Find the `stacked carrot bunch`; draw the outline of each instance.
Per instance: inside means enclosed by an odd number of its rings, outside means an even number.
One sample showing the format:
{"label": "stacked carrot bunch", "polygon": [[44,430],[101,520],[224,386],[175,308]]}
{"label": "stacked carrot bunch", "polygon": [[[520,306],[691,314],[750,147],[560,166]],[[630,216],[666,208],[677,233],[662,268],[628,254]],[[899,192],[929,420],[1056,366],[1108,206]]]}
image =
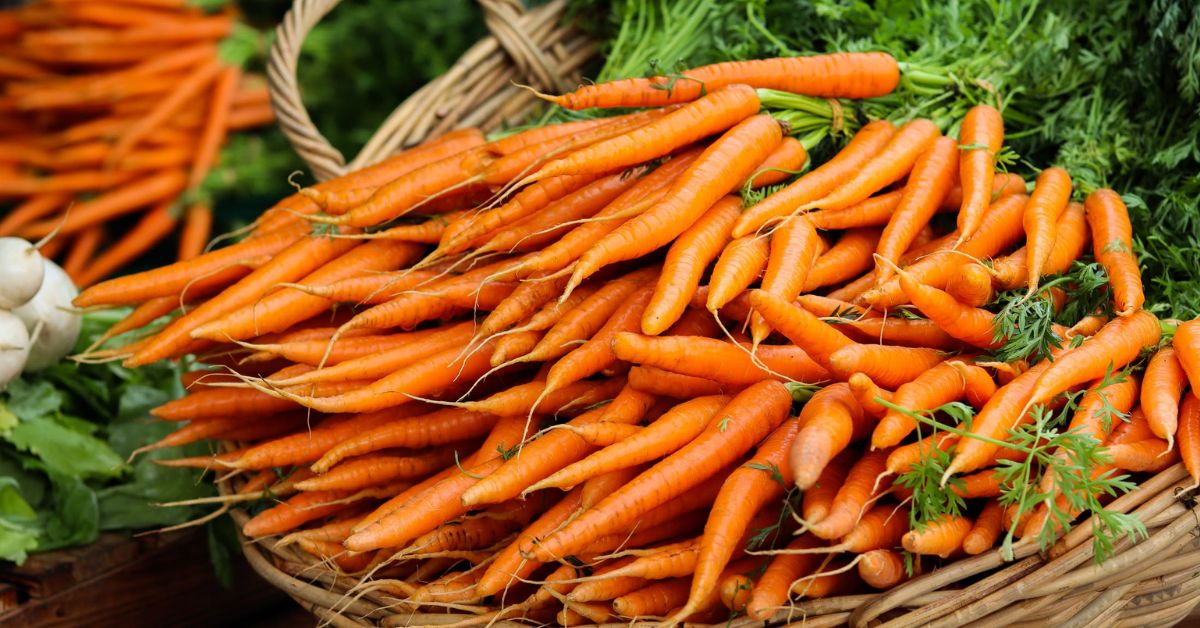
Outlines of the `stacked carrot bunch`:
{"label": "stacked carrot bunch", "polygon": [[[1150,473],[1183,460],[1196,476],[1200,401],[1183,393],[1189,380],[1200,385],[1200,322],[1180,324],[1170,347],[1155,316],[1145,311],[1126,209],[1117,193],[1096,189],[1074,204],[1069,174],[1050,167],[1032,184],[995,170],[1004,128],[998,111],[983,105],[967,113],[956,141],[928,120],[869,122],[836,155],[782,187],[776,185],[807,162],[806,150],[761,108],[760,89],[780,89],[823,97],[872,97],[895,89],[901,68],[886,54],[841,54],[704,67],[680,77],[595,85],[560,99],[568,107],[650,107],[625,115],[546,126],[487,141],[475,130],[455,131],[361,171],[303,190],[265,213],[243,241],[192,260],[99,284],[78,296],[79,307],[138,304],[122,329],[144,328],[140,340],[98,353],[136,366],[193,353],[222,368],[190,374],[188,396],[156,409],[157,417],[186,423],[160,446],[216,437],[241,444],[214,456],[169,463],[210,467],[245,478],[232,502],[272,498],[242,529],[259,542],[289,545],[362,580],[358,592],[416,611],[455,610],[466,625],[519,616],[571,625],[647,617],[723,622],[733,610],[759,620],[784,611],[795,599],[891,587],[945,559],[990,551],[1007,535],[1048,542],[1115,487],[1115,470]],[[1106,305],[1050,330],[1052,358],[995,358],[1028,328],[1002,326],[987,305],[996,291],[1028,291],[1027,303],[1055,309],[1072,282],[1039,280],[1070,270],[1091,240]],[[1129,369],[1162,343],[1139,382]],[[182,304],[184,311],[159,328],[146,324]]]}
{"label": "stacked carrot bunch", "polygon": [[[89,285],[113,273],[172,233],[181,219],[185,224],[179,248],[180,259],[198,255],[207,243],[212,219],[209,203],[197,194],[229,132],[269,124],[273,119],[266,88],[260,77],[244,75],[228,41],[241,31],[231,13],[207,15],[184,0],[38,0],[0,13],[0,203],[9,206],[0,222],[0,236],[15,235],[35,240],[56,231],[58,235],[41,250],[48,257],[58,257],[77,285]],[[143,215],[130,229],[118,235],[109,221],[139,212]]]}

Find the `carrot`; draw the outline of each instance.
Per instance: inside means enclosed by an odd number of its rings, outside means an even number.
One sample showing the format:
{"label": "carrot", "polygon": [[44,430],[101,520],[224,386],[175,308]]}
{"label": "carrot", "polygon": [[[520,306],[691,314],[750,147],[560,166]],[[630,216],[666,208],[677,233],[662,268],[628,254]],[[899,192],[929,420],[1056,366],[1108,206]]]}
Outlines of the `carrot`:
{"label": "carrot", "polygon": [[[602,421],[582,426],[563,425],[563,428],[578,436],[588,444],[597,447],[606,447],[627,439],[643,431],[643,426]],[[541,483],[549,482],[552,478],[548,478]]]}
{"label": "carrot", "polygon": [[708,396],[696,398],[678,405],[635,434],[571,464],[525,489],[524,494],[547,488],[559,488],[567,490],[591,478],[663,457],[678,450],[699,435],[711,421],[716,413],[731,400],[727,396]]}
{"label": "carrot", "polygon": [[1181,405],[1179,419],[1179,427],[1175,436],[1179,444],[1179,450],[1184,466],[1192,477],[1195,484],[1200,484],[1200,401],[1194,392],[1190,391],[1185,394]]}
{"label": "carrot", "polygon": [[1108,273],[1117,316],[1127,316],[1141,308],[1144,300],[1141,275],[1136,255],[1133,250],[1132,231],[1126,206],[1117,193],[1107,189],[1100,189],[1089,194],[1085,200],[1087,221],[1091,228],[1094,255]]}
{"label": "carrot", "polygon": [[755,236],[745,236],[728,243],[721,253],[712,272],[708,288],[706,307],[711,313],[721,308],[756,281],[765,268],[769,252],[769,245],[766,239]]}
{"label": "carrot", "polygon": [[857,567],[859,577],[867,584],[873,588],[880,590],[887,590],[899,584],[908,578],[908,572],[904,558],[898,553],[890,549],[877,549],[863,553]]}
{"label": "carrot", "polygon": [[890,141],[896,132],[895,125],[885,120],[869,122],[858,131],[845,148],[828,161],[778,192],[769,196],[744,212],[733,227],[732,237],[740,238],[756,232],[765,225],[792,214],[797,208],[829,193],[843,181],[851,177]]}
{"label": "carrot", "polygon": [[345,509],[347,505],[339,501],[351,495],[345,491],[316,491],[300,493],[279,504],[260,513],[249,520],[242,528],[242,533],[251,538],[257,538],[278,534],[292,530],[309,521],[317,520]]}
{"label": "carrot", "polygon": [[947,356],[942,352],[934,349],[885,345],[852,344],[835,351],[829,358],[830,370],[838,379],[845,380],[855,373],[860,372],[864,373],[881,386],[894,389],[917,378],[924,372],[945,360]]}
{"label": "carrot", "polygon": [[961,303],[948,293],[933,286],[920,283],[910,271],[897,269],[897,274],[900,286],[906,296],[924,315],[937,324],[950,335],[971,345],[985,349],[995,347],[1005,339],[997,339],[994,322],[995,316],[992,312]]}
{"label": "carrot", "polygon": [[855,373],[846,381],[853,395],[865,414],[875,419],[882,418],[889,408],[882,405],[879,400],[892,402],[893,392],[881,388],[868,376],[863,373]]}
{"label": "carrot", "polygon": [[743,120],[710,145],[673,184],[664,202],[631,219],[602,238],[579,258],[567,287],[568,292],[586,278],[607,265],[641,256],[669,243],[694,223],[716,202],[739,187],[782,141],[782,131],[778,122],[768,115],[758,115]]}
{"label": "carrot", "polygon": [[114,272],[153,246],[168,235],[175,226],[177,219],[169,203],[158,205],[144,216],[138,223],[119,240],[91,261],[85,269],[81,270],[76,278],[76,284],[83,286],[88,286],[95,283],[104,277]]}
{"label": "carrot", "polygon": [[[816,382],[829,379],[831,374],[812,360],[799,348],[792,345],[760,345],[752,354],[750,345],[738,346],[728,342],[692,336],[649,337],[628,333],[621,333],[613,336],[612,347],[617,358],[636,364],[650,366],[685,375],[708,378],[732,386],[748,385],[766,379],[784,379],[793,381]],[[722,365],[718,370],[712,367],[716,364]]]}
{"label": "carrot", "polygon": [[684,71],[680,76],[625,79],[583,87],[564,95],[544,98],[569,109],[644,107],[687,102],[729,85],[741,83],[756,88],[765,88],[826,98],[867,98],[885,95],[894,90],[900,81],[899,67],[894,58],[885,53],[872,52],[868,53],[845,53],[718,63]]}
{"label": "carrot", "polygon": [[199,187],[215,162],[220,147],[224,140],[227,131],[229,114],[232,109],[234,94],[241,76],[241,69],[235,65],[223,67],[216,79],[205,122],[193,160],[187,187],[194,190]]}
{"label": "carrot", "polygon": [[[885,227],[878,244],[877,253],[882,259],[896,263],[913,242],[920,229],[927,225],[952,184],[958,164],[958,147],[951,138],[938,137],[916,161],[897,207]],[[892,276],[892,267],[876,264],[876,281],[882,283]],[[983,189],[990,190],[989,181]]]}
{"label": "carrot", "polygon": [[761,382],[738,394],[718,415],[722,418],[710,423],[703,433],[688,444],[662,461],[548,538],[536,549],[535,558],[543,560],[571,553],[596,537],[625,528],[639,515],[667,502],[685,492],[740,456],[784,420],[791,404],[791,395],[783,385],[776,382]]}
{"label": "carrot", "polygon": [[430,413],[404,417],[399,415],[380,427],[360,430],[343,438],[321,453],[312,466],[314,472],[324,474],[343,461],[353,457],[393,448],[419,449],[474,438],[488,433],[497,423],[497,416],[454,408],[449,408]]}
{"label": "carrot", "polygon": [[[892,399],[893,403],[914,412],[924,412],[961,398],[965,393],[967,382],[959,368],[952,362],[943,362],[934,366],[910,382],[898,387]],[[873,448],[887,448],[896,446],[917,427],[917,422],[904,413],[889,409],[876,427],[872,435],[871,444]]]}
{"label": "carrot", "polygon": [[[301,291],[284,288],[267,295],[247,308],[234,311],[197,327],[191,333],[192,337],[221,341],[239,340],[285,330],[297,323],[325,311],[330,305],[328,300]],[[319,286],[330,284],[363,272],[386,271],[402,267],[417,258],[422,250],[414,244],[384,240],[370,242],[357,246],[342,246],[343,253],[298,281],[304,285]]]}
{"label": "carrot", "polygon": [[181,261],[193,259],[201,255],[207,245],[211,233],[213,214],[211,206],[204,203],[195,203],[188,206],[184,215],[184,226],[180,236],[177,258]]}
{"label": "carrot", "polygon": [[809,530],[815,535],[824,539],[840,538],[850,533],[873,499],[884,486],[876,480],[884,470],[887,457],[887,451],[876,450],[866,452],[852,466],[831,505],[828,515],[814,523],[810,521]]}
{"label": "carrot", "polygon": [[1152,432],[1141,408],[1136,408],[1129,413],[1128,419],[1118,423],[1116,427],[1112,429],[1108,439],[1105,444],[1112,445],[1138,442],[1155,437]]}
{"label": "carrot", "polygon": [[69,193],[55,192],[50,192],[33,195],[15,207],[8,211],[6,216],[0,220],[0,237],[11,235],[26,224],[66,205],[71,197]]}
{"label": "carrot", "polygon": [[961,304],[973,307],[981,307],[991,302],[994,294],[991,273],[982,264],[970,263],[960,267],[948,281],[945,290],[948,294]]}
{"label": "carrot", "polygon": [[866,163],[861,166],[854,175],[824,197],[801,205],[800,210],[807,210],[819,207],[823,210],[838,210],[859,202],[909,173],[919,156],[928,151],[941,133],[932,121],[917,118],[901,127],[883,148]]}
{"label": "carrot", "polygon": [[816,316],[826,318],[838,318],[844,320],[859,320],[867,318],[883,318],[883,313],[873,310],[845,301],[826,296],[811,294],[804,294],[796,299],[796,303]]}
{"label": "carrot", "polygon": [[752,589],[750,600],[747,605],[747,615],[753,619],[761,621],[766,620],[778,610],[784,608],[789,597],[792,584],[799,578],[808,575],[817,569],[822,561],[819,555],[797,553],[796,550],[807,550],[819,547],[823,541],[810,534],[804,534],[791,541],[783,552],[773,558]]}
{"label": "carrot", "polygon": [[1072,189],[1072,182],[1070,176],[1064,169],[1057,167],[1046,168],[1038,177],[1035,188],[1026,206],[1023,221],[1026,234],[1026,260],[1029,288],[1027,294],[1031,296],[1036,292],[1039,280],[1055,242],[1056,224],[1069,202]]}
{"label": "carrot", "polygon": [[149,204],[162,202],[173,197],[182,190],[187,178],[181,170],[169,169],[126,182],[119,186],[111,189],[93,199],[75,204],[64,220],[51,219],[26,225],[20,231],[23,236],[41,238],[56,230],[61,235],[73,234],[97,223],[107,221],[115,217],[129,213]]}
{"label": "carrot", "polygon": [[821,472],[815,484],[809,489],[804,491],[801,512],[801,519],[809,524],[814,523],[827,516],[832,503],[848,472],[854,453],[850,450],[846,450],[831,460]]}
{"label": "carrot", "polygon": [[[784,220],[772,233],[769,253],[761,284],[761,290],[776,296],[785,301],[793,301],[805,287],[809,271],[820,252],[820,239],[815,229],[807,219],[801,216]],[[758,346],[772,330],[761,315],[754,314],[750,320],[753,345]]]}
{"label": "carrot", "polygon": [[842,318],[832,320],[850,337],[864,343],[896,345],[907,347],[934,349],[946,351],[954,351],[962,348],[962,342],[947,333],[934,321],[923,318],[880,317],[876,315],[854,320]]}
{"label": "carrot", "polygon": [[1180,399],[1187,385],[1187,375],[1179,361],[1174,346],[1164,346],[1156,352],[1147,365],[1143,378],[1140,394],[1141,406],[1155,435],[1171,444],[1178,428],[1178,420]]}
{"label": "carrot", "polygon": [[90,262],[104,235],[102,225],[96,225],[80,233],[73,241],[67,256],[63,263],[62,268],[78,286],[78,279],[84,270],[85,265]]}
{"label": "carrot", "polygon": [[546,393],[547,382],[542,379],[514,386],[496,393],[485,399],[478,401],[458,402],[459,407],[505,416],[527,415],[536,410],[546,413],[560,414],[566,412],[571,408],[584,408],[608,399],[615,395],[624,385],[622,378],[611,378],[596,382],[586,381],[573,383],[550,393]]}
{"label": "carrot", "polygon": [[[957,267],[969,262],[971,258],[984,259],[995,255],[1021,238],[1023,209],[1027,197],[1020,194],[1005,196],[994,202],[985,215],[983,223],[973,236],[962,243],[956,251],[941,251],[931,254],[905,268],[917,281],[938,288],[944,286]],[[904,303],[904,294],[897,279],[893,279],[862,294],[861,299],[880,308],[891,308]]]}
{"label": "carrot", "polygon": [[959,178],[962,182],[963,199],[958,219],[959,242],[969,238],[979,227],[990,203],[995,164],[1002,147],[1004,136],[1004,123],[1000,112],[988,105],[977,105],[968,111],[962,121],[958,149],[962,151],[959,169]]}
{"label": "carrot", "polygon": [[750,301],[755,311],[761,314],[768,324],[806,352],[816,362],[829,370],[831,364],[830,358],[836,351],[857,344],[835,328],[812,315],[808,311],[790,304],[784,300],[760,290],[755,290],[750,293]]}
{"label": "carrot", "polygon": [[1029,404],[1043,403],[1074,386],[1103,376],[1110,370],[1114,371],[1123,367],[1136,358],[1143,348],[1157,343],[1161,334],[1158,318],[1148,312],[1135,312],[1130,315],[1110,322],[1080,346],[1057,359],[1037,380]]}
{"label": "carrot", "polygon": [[984,553],[994,546],[1001,530],[1003,509],[998,500],[992,499],[986,502],[982,510],[973,523],[971,528],[964,538],[962,545],[963,551],[969,555],[976,555]]}
{"label": "carrot", "polygon": [[128,275],[101,283],[84,290],[73,302],[77,307],[89,307],[97,305],[122,305],[143,302],[157,297],[178,296],[192,285],[201,285],[209,282],[227,285],[249,273],[241,266],[245,261],[267,256],[275,256],[297,241],[307,229],[301,226],[292,226],[255,239],[249,239],[225,248],[208,253],[192,260],[182,261],[156,269]]}
{"label": "carrot", "polygon": [[925,523],[925,528],[915,528],[904,535],[902,543],[905,550],[915,554],[935,555],[946,558],[961,550],[964,540],[973,527],[972,521],[968,517],[947,515]]}
{"label": "carrot", "polygon": [[156,103],[153,109],[138,119],[117,138],[109,159],[110,163],[119,163],[149,132],[166,123],[168,119],[215,80],[222,71],[220,63],[214,58],[194,67],[166,96]]}
{"label": "carrot", "polygon": [[875,250],[880,236],[880,230],[859,228],[849,230],[843,234],[836,244],[819,256],[814,262],[808,273],[803,292],[810,292],[826,286],[838,284],[859,276],[872,266],[872,254]]}
{"label": "carrot", "polygon": [[710,92],[706,95],[660,118],[620,136],[588,146],[545,164],[530,180],[537,180],[569,173],[612,172],[661,157],[703,138],[728,129],[756,113],[760,103],[756,92],[746,85],[730,85]]}
{"label": "carrot", "polygon": [[792,446],[789,459],[793,472],[792,480],[800,490],[807,490],[817,483],[825,467],[857,437],[864,437],[874,421],[865,415],[847,384],[840,382],[817,391],[800,412],[801,429]]}
{"label": "carrot", "polygon": [[808,152],[801,141],[791,136],[786,136],[777,147],[760,165],[757,171],[746,180],[746,185],[753,189],[760,189],[764,187],[777,184],[790,178],[801,171],[809,161]]}
{"label": "carrot", "polygon": [[[887,224],[905,192],[904,188],[875,195],[842,209],[813,211],[806,214],[818,229],[843,229],[869,227],[881,227]],[[1007,195],[1025,193],[1025,181],[1018,176],[1006,174],[997,175],[993,184],[992,197],[996,199]],[[962,202],[962,188],[956,184],[950,188],[937,207],[936,211],[945,212],[958,210]],[[947,243],[947,248],[951,248],[958,234]]]}
{"label": "carrot", "polygon": [[1175,354],[1187,377],[1189,385],[1193,391],[1200,391],[1200,319],[1181,323],[1176,328],[1172,342]]}
{"label": "carrot", "polygon": [[477,585],[477,593],[483,596],[493,595],[533,573],[542,564],[535,561],[526,560],[521,554],[531,549],[534,541],[556,529],[580,508],[580,490],[576,489],[565,496],[522,530],[514,541],[498,552],[495,559],[482,574]]}
{"label": "carrot", "polygon": [[642,333],[653,336],[664,332],[679,319],[690,301],[707,266],[714,260],[729,241],[729,231],[742,210],[739,198],[729,196],[718,201],[701,217],[678,237],[669,249],[653,295],[641,322]]}
{"label": "carrot", "polygon": [[1151,438],[1137,442],[1116,444],[1108,446],[1106,450],[1112,461],[1112,465],[1119,469],[1137,472],[1158,472],[1163,470],[1179,461],[1179,452],[1173,448],[1173,443],[1159,438]]}
{"label": "carrot", "polygon": [[634,424],[642,421],[657,399],[652,395],[639,391],[627,381],[625,385],[613,400],[605,407],[605,411],[599,420],[602,422]]}
{"label": "carrot", "polygon": [[296,488],[302,491],[357,490],[390,483],[396,480],[419,478],[436,471],[443,469],[452,464],[457,453],[454,448],[446,447],[411,456],[369,455],[354,459],[333,467],[321,475],[297,483]]}

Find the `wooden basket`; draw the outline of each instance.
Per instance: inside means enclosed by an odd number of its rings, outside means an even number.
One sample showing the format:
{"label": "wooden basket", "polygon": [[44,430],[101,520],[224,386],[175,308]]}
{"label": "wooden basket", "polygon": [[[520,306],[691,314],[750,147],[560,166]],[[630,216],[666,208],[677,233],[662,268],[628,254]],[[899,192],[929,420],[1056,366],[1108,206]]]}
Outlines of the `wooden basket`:
{"label": "wooden basket", "polygon": [[[1092,561],[1091,520],[1080,524],[1048,552],[1040,553],[1034,543],[1017,543],[1012,561],[1004,561],[998,550],[955,562],[885,592],[802,601],[773,617],[769,624],[814,627],[843,625],[901,627],[934,626],[1106,626],[1167,627],[1182,621],[1200,601],[1200,507],[1194,503],[1190,477],[1178,463],[1108,505],[1111,510],[1132,513],[1147,526],[1149,537],[1136,543],[1118,540],[1114,554],[1100,566]],[[594,44],[568,25],[561,25],[565,1],[556,0],[527,11],[515,0],[480,0],[491,35],[471,48],[446,74],[426,85],[398,107],[350,164],[314,127],[300,99],[295,76],[300,43],[315,24],[338,4],[338,0],[297,0],[279,28],[270,59],[269,75],[272,98],[281,127],[320,181],[375,163],[398,149],[459,126],[477,126],[486,130],[519,118],[537,103],[532,94],[515,86],[517,81],[551,93],[575,86],[575,73],[594,53]],[[390,626],[447,625],[471,616],[458,613],[418,613],[404,608],[404,601],[376,591],[360,592],[360,579],[342,574],[293,547],[276,548],[270,538],[254,543],[243,538],[245,555],[254,570],[324,622],[336,626]],[[222,495],[233,495],[242,479],[234,476],[218,483]],[[250,516],[237,508],[230,510],[239,530]],[[744,618],[723,625],[738,628],[764,624]],[[493,625],[526,625],[509,619]]]}

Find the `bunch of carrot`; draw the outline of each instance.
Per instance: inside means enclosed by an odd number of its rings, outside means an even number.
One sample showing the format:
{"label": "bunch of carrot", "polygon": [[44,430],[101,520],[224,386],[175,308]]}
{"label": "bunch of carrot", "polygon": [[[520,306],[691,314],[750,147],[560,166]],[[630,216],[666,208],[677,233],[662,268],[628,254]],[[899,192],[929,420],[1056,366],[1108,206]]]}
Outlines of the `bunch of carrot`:
{"label": "bunch of carrot", "polygon": [[[36,240],[58,231],[41,253],[59,259],[77,285],[89,285],[114,273],[175,231],[182,221],[178,257],[183,260],[200,254],[208,243],[212,221],[211,203],[198,194],[229,132],[270,124],[274,119],[262,77],[244,74],[227,41],[237,40],[238,24],[230,12],[208,15],[185,0],[37,0],[0,13],[0,202],[7,206],[0,224],[0,236],[16,235]],[[137,212],[142,216],[121,234],[109,222]]]}
{"label": "bunch of carrot", "polygon": [[[188,375],[189,395],[154,411],[163,420],[185,422],[162,446],[215,437],[240,444],[212,457],[172,461],[244,476],[237,499],[272,498],[242,529],[251,538],[298,548],[361,580],[360,590],[411,608],[465,612],[464,625],[521,617],[570,625],[642,617],[721,622],[734,610],[759,620],[784,611],[796,599],[891,587],[945,559],[990,551],[1004,534],[1041,537],[1066,523],[1052,513],[1075,508],[1067,478],[1049,473],[1028,485],[1044,492],[1034,507],[1007,501],[1004,468],[1032,458],[1074,457],[1074,450],[1043,452],[1013,438],[1072,393],[1070,428],[1105,454],[1081,461],[1086,475],[1156,471],[1182,459],[1195,478],[1200,471],[1200,401],[1184,389],[1200,382],[1200,322],[1183,323],[1164,344],[1158,319],[1144,309],[1126,209],[1117,193],[1096,189],[1074,204],[1069,174],[1049,167],[1032,184],[995,169],[1004,134],[1000,112],[982,105],[967,113],[956,141],[930,120],[866,123],[841,151],[781,188],[809,160],[805,148],[760,107],[758,88],[782,88],[828,98],[877,96],[896,87],[898,68],[886,54],[841,54],[704,67],[683,76],[595,85],[559,99],[567,107],[630,106],[635,113],[534,128],[489,141],[473,128],[452,132],[364,170],[300,191],[263,214],[245,240],[190,260],[96,285],[79,295],[77,306],[138,305],[119,331],[143,329],[140,339],[95,355],[139,365],[194,353],[217,368]],[[1065,283],[1038,289],[1039,278],[1065,272],[1091,243],[1107,275],[1108,306],[1055,331],[1054,360],[997,362],[987,354],[1008,342],[987,305],[998,291],[1027,290],[1029,300],[1056,299]],[[952,494],[964,507],[925,519],[912,515],[938,489]],[[940,456],[943,489],[909,482],[913,470]],[[1123,371],[1160,345],[1140,379]],[[934,430],[967,407],[974,417]],[[159,328],[147,324],[183,306],[180,314]],[[705,89],[682,88],[701,76]]]}

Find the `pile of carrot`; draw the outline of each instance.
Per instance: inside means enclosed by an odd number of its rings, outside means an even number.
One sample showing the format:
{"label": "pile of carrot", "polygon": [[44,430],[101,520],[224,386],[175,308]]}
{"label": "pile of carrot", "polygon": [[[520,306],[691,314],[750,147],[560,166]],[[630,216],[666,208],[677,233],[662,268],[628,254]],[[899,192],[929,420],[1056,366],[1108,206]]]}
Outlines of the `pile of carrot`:
{"label": "pile of carrot", "polygon": [[[57,260],[80,287],[108,277],[176,231],[181,222],[178,257],[183,260],[201,254],[208,243],[213,219],[210,201],[200,191],[229,132],[271,124],[273,116],[263,78],[243,72],[229,42],[241,28],[230,11],[208,15],[185,0],[36,0],[0,12],[0,207],[0,236],[16,235],[33,240],[56,234],[40,251]],[[110,223],[128,215],[140,215],[130,226]]]}
{"label": "pile of carrot", "polygon": [[[241,531],[256,542],[292,546],[361,581],[357,589],[414,610],[461,612],[464,626],[520,617],[569,625],[644,618],[720,622],[733,611],[763,620],[803,598],[886,589],[958,557],[992,551],[1006,533],[1035,538],[1060,525],[1044,504],[1022,510],[1002,504],[1002,466],[1025,458],[1011,434],[1068,393],[1080,396],[1069,426],[1103,445],[1089,472],[1151,473],[1182,460],[1195,478],[1200,471],[1200,399],[1185,390],[1200,385],[1200,321],[1165,325],[1145,309],[1126,207],[1110,189],[1089,191],[1078,204],[1069,173],[1047,167],[1032,184],[996,169],[1005,131],[999,111],[982,104],[964,116],[957,140],[930,120],[870,121],[838,153],[795,178],[810,157],[760,105],[758,88],[782,88],[827,98],[877,96],[896,87],[898,67],[889,56],[867,53],[723,64],[687,73],[704,78],[706,88],[675,93],[653,79],[589,86],[558,100],[571,108],[620,105],[635,112],[526,130],[488,141],[477,129],[456,130],[361,171],[302,190],[263,214],[244,240],[190,260],[98,284],[79,295],[78,307],[137,305],[120,330],[141,330],[135,341],[94,354],[134,366],[194,354],[212,367],[188,374],[189,394],[153,412],[182,426],[155,447],[216,437],[232,444],[219,454],[164,463],[204,467],[243,478],[236,500],[270,497]],[[986,306],[999,291],[1028,290],[1030,299],[1056,299],[1062,285],[1040,290],[1038,282],[1091,255],[1107,272],[1109,306],[1054,331],[1061,342],[1052,360],[996,362],[987,353],[1006,343]],[[960,513],[913,524],[914,488],[896,480],[936,452],[949,456],[943,479],[966,504]],[[926,423],[932,411],[952,402],[974,409],[973,421],[934,433]],[[1064,497],[1050,474],[1040,479],[1051,502]],[[156,328],[147,323],[181,307],[174,318]]]}

